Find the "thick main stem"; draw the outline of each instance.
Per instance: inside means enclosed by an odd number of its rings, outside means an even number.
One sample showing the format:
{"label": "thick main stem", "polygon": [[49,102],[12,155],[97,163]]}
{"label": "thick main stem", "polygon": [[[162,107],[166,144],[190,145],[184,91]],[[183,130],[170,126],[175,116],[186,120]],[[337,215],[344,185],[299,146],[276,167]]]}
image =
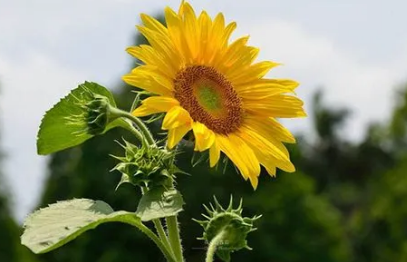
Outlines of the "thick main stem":
{"label": "thick main stem", "polygon": [[207,252],[205,262],[213,262],[214,260],[214,256],[217,248],[222,242],[225,232],[223,229],[220,233],[219,233],[210,241]]}
{"label": "thick main stem", "polygon": [[163,243],[172,254],[173,257],[174,255],[172,249],[167,236],[165,232],[161,222],[160,219],[154,219],[153,222],[157,231],[158,234],[160,238]]}
{"label": "thick main stem", "polygon": [[[159,237],[162,243],[167,249],[171,254],[172,258],[174,258],[174,255],[170,244],[168,240],[168,238],[165,232],[160,219],[154,219],[152,220],[157,231]],[[145,187],[141,187],[141,191],[143,195],[149,190]]]}
{"label": "thick main stem", "polygon": [[171,216],[166,218],[168,235],[169,241],[173,251],[175,257],[177,261],[178,262],[183,262],[182,248],[181,244],[179,227],[177,219],[177,216]]}
{"label": "thick main stem", "polygon": [[167,260],[169,262],[177,262],[173,257],[170,250],[166,247],[160,239],[147,227],[144,224],[140,223],[133,223],[133,221],[125,221],[128,223],[135,226],[141,231],[145,234],[156,244],[163,254]]}

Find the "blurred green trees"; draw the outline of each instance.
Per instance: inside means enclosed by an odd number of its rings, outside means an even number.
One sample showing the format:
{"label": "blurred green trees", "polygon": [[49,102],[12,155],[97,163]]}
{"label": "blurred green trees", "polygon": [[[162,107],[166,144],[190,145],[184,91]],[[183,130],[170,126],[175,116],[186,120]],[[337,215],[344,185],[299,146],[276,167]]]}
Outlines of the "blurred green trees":
{"label": "blurred green trees", "polygon": [[[180,149],[184,154],[179,155],[178,166],[193,176],[181,175],[177,178],[178,186],[187,202],[180,216],[184,249],[187,261],[202,261],[206,246],[195,238],[202,234],[200,226],[190,218],[200,218],[203,211],[201,204],[212,201],[212,195],[216,195],[221,202],[226,204],[231,194],[237,200],[243,196],[245,215],[263,214],[257,225],[259,230],[249,236],[249,244],[254,250],[245,250],[232,255],[232,261],[264,261],[287,262],[307,261],[320,262],[386,262],[407,261],[407,142],[407,86],[400,89],[392,117],[388,123],[373,125],[367,128],[365,136],[359,144],[347,141],[343,129],[350,111],[343,109],[330,107],[324,104],[323,94],[319,92],[314,95],[312,112],[308,112],[313,125],[316,137],[312,139],[297,134],[298,144],[289,146],[292,158],[298,170],[295,174],[278,173],[277,178],[271,178],[265,173],[261,174],[258,190],[254,192],[249,184],[242,179],[229,164],[225,171],[208,168],[207,162],[191,167],[192,147],[185,142]],[[58,200],[83,197],[104,200],[116,209],[135,210],[140,193],[130,185],[123,185],[117,191],[113,190],[120,178],[119,173],[108,171],[117,163],[108,154],[123,155],[121,147],[114,141],[123,138],[134,142],[126,131],[114,130],[101,137],[96,137],[82,145],[53,155],[50,160],[47,182],[39,206],[44,206]],[[104,262],[165,261],[154,245],[136,230],[121,224],[109,224],[89,232],[56,251],[35,257],[40,262]],[[25,249],[16,244],[20,231],[11,219],[6,197],[0,192],[0,261],[24,262],[31,258],[19,256]],[[131,93],[132,87],[122,85],[115,90],[118,103],[122,108],[129,108],[134,97]],[[137,35],[136,44],[144,43],[145,39]],[[158,133],[160,125],[156,123],[150,127]]]}
{"label": "blurred green trees", "polygon": [[13,219],[9,199],[9,192],[7,189],[6,183],[0,172],[0,234],[1,238],[0,247],[0,261],[18,261],[17,246],[19,242],[19,228],[17,224]]}

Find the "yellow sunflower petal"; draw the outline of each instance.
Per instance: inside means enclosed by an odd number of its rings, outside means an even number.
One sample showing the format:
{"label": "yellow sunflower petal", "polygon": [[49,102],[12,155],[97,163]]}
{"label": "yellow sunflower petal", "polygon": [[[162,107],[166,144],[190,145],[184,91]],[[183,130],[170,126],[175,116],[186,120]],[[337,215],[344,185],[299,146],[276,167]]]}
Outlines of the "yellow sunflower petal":
{"label": "yellow sunflower petal", "polygon": [[215,138],[215,140],[211,147],[210,148],[209,152],[210,156],[210,167],[214,167],[218,162],[220,158],[220,148],[218,144]]}
{"label": "yellow sunflower petal", "polygon": [[185,0],[182,0],[180,6],[178,10],[178,14],[179,16],[183,16],[184,12],[184,5],[186,4]]}
{"label": "yellow sunflower petal", "polygon": [[275,177],[276,175],[276,166],[272,165],[267,165],[269,166],[262,165],[265,167],[266,171],[271,177]]}
{"label": "yellow sunflower petal", "polygon": [[126,49],[129,54],[140,60],[145,64],[150,66],[150,67],[154,66],[154,71],[158,71],[161,74],[171,79],[175,76],[177,68],[172,68],[162,55],[149,45],[142,45],[138,46],[133,46]]}
{"label": "yellow sunflower petal", "polygon": [[194,11],[192,7],[187,3],[186,2],[183,6],[184,20],[184,26],[186,37],[187,46],[188,46],[190,54],[190,61],[188,62],[193,62],[196,60],[198,53],[200,45],[200,39],[198,38],[200,35],[200,31],[198,25],[196,16]]}
{"label": "yellow sunflower petal", "polygon": [[243,104],[248,113],[255,115],[265,116],[277,118],[287,118],[302,117],[307,116],[303,108],[303,102],[299,99],[293,96],[285,95],[276,95],[260,100],[254,100],[256,101],[249,100],[245,100]]}
{"label": "yellow sunflower petal", "polygon": [[159,33],[148,28],[143,26],[137,26],[139,32],[143,34],[146,38],[152,47],[158,51],[165,59],[169,64],[172,67],[177,69],[181,67],[181,63],[180,58],[175,51],[174,45],[173,45],[171,41],[169,41],[169,38],[164,37]]}
{"label": "yellow sunflower petal", "polygon": [[249,179],[254,190],[256,190],[258,186],[258,177],[249,177]]}
{"label": "yellow sunflower petal", "polygon": [[175,128],[169,130],[168,133],[167,147],[170,149],[171,149],[180,142],[180,140],[192,129],[191,124],[184,124],[186,125],[179,126]]}
{"label": "yellow sunflower petal", "polygon": [[259,160],[261,164],[267,167],[277,166],[285,171],[294,173],[295,169],[289,158],[289,153],[285,147],[282,143],[275,140],[270,141],[261,136],[257,132],[245,127],[242,127],[239,136],[250,145],[250,147],[255,153]]}
{"label": "yellow sunflower petal", "polygon": [[192,120],[189,114],[185,109],[180,106],[177,106],[173,107],[169,110],[164,118],[162,125],[162,129],[167,130],[176,128],[183,125],[192,123]]}
{"label": "yellow sunflower petal", "polygon": [[246,179],[250,178],[253,188],[256,184],[255,182],[260,173],[260,167],[259,162],[252,149],[248,146],[246,142],[234,134],[229,134],[228,136],[218,135],[216,137],[216,141],[219,145],[220,148],[236,166],[239,170],[244,178]]}
{"label": "yellow sunflower petal", "polygon": [[209,38],[208,40],[207,51],[205,59],[205,63],[212,63],[215,58],[219,53],[221,51],[222,45],[221,46],[223,32],[225,27],[225,23],[223,14],[219,13],[215,18],[213,22],[212,29],[210,32]]}
{"label": "yellow sunflower petal", "polygon": [[143,23],[146,27],[150,29],[158,32],[164,36],[167,35],[167,28],[160,22],[154,18],[150,16],[145,14],[141,14],[141,19]]}
{"label": "yellow sunflower petal", "polygon": [[258,80],[242,84],[239,84],[234,86],[238,91],[240,93],[245,92],[249,92],[254,89],[268,88],[272,89],[273,88],[279,88],[284,89],[295,90],[299,85],[299,83],[295,81],[288,79],[258,79]]}
{"label": "yellow sunflower petal", "polygon": [[172,108],[179,105],[179,102],[175,99],[168,97],[152,96],[154,97],[149,97],[142,101],[142,104],[131,113],[137,117],[141,117],[153,114],[165,112],[169,111]]}
{"label": "yellow sunflower petal", "polygon": [[200,28],[200,41],[201,43],[198,57],[197,58],[197,63],[200,64],[204,63],[204,59],[207,55],[206,56],[207,50],[207,46],[209,41],[210,31],[212,27],[212,21],[207,13],[208,12],[202,11],[198,19],[198,23]]}
{"label": "yellow sunflower petal", "polygon": [[275,119],[271,118],[253,117],[248,117],[245,121],[246,127],[254,131],[255,131],[268,140],[275,139],[283,142],[290,143],[295,143],[295,139],[291,132],[283,126]]}
{"label": "yellow sunflower petal", "polygon": [[[280,162],[273,158],[267,155],[267,154],[260,150],[256,147],[252,147],[252,148],[255,153],[261,164],[266,170],[269,175],[273,177],[275,177],[276,173],[276,164],[279,164]],[[295,170],[295,166],[290,163],[283,165],[287,167],[283,170],[287,172],[294,172]]]}
{"label": "yellow sunflower petal", "polygon": [[224,17],[222,13],[218,13],[214,20],[212,31],[212,36],[218,38],[220,38],[222,35],[223,31],[225,27],[225,21]]}
{"label": "yellow sunflower petal", "polygon": [[274,62],[268,61],[264,61],[256,64],[252,65],[248,68],[244,70],[237,70],[234,72],[228,75],[229,80],[231,81],[236,85],[238,85],[242,83],[248,83],[254,80],[264,77],[269,71],[270,70],[280,64]]}
{"label": "yellow sunflower petal", "polygon": [[242,98],[246,99],[259,100],[273,96],[278,94],[289,93],[294,93],[295,88],[299,85],[297,82],[291,80],[279,79],[259,79],[259,80],[251,82],[247,84],[241,85],[236,85],[235,87],[237,92]]}
{"label": "yellow sunflower petal", "polygon": [[[243,73],[248,69],[250,65],[257,56],[259,50],[260,49],[248,46],[243,46],[239,52],[236,51],[237,55],[237,56],[231,58],[233,58],[232,62],[230,62],[229,66],[224,69],[224,72],[227,77],[231,79],[237,74],[235,73],[239,74]],[[234,84],[236,85],[239,83],[235,82]]]}
{"label": "yellow sunflower petal", "polygon": [[181,39],[183,32],[183,27],[181,23],[181,21],[179,17],[171,8],[167,7],[164,12],[165,17],[168,31],[168,35],[171,40],[174,44],[174,46],[178,52],[180,57],[179,57],[182,61],[184,58],[184,51],[187,47],[185,46],[186,42],[185,44]]}
{"label": "yellow sunflower petal", "polygon": [[173,86],[168,78],[154,71],[154,69],[150,67],[146,66],[140,66],[135,69],[129,74],[122,76],[123,81],[130,85],[137,87],[149,92],[160,95],[165,96],[173,96]]}
{"label": "yellow sunflower petal", "polygon": [[237,27],[237,23],[235,22],[230,22],[226,27],[222,35],[222,37],[220,41],[221,47],[222,49],[226,47],[233,32],[236,28]]}
{"label": "yellow sunflower petal", "polygon": [[219,70],[225,74],[231,71],[235,68],[242,70],[242,67],[246,67],[250,63],[250,59],[245,59],[250,55],[248,55],[250,48],[247,47],[246,44],[249,38],[250,37],[246,36],[237,39],[231,44],[226,48],[214,59],[213,64]]}
{"label": "yellow sunflower petal", "polygon": [[213,144],[215,140],[215,135],[213,131],[209,129],[203,124],[198,122],[194,122],[193,125],[192,124],[195,140],[195,150],[197,151],[201,151],[201,152],[210,148]]}

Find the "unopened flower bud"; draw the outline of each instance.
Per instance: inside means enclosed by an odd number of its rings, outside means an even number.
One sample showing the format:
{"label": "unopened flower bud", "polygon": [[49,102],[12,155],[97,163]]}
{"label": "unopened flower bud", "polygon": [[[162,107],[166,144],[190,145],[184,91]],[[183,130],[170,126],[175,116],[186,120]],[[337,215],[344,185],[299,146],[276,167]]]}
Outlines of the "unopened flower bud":
{"label": "unopened flower bud", "polygon": [[136,146],[124,140],[125,144],[121,146],[125,149],[125,156],[122,157],[112,156],[120,161],[114,168],[113,170],[117,170],[122,173],[122,179],[118,186],[125,182],[128,182],[134,185],[141,186],[147,186],[150,188],[160,186],[169,187],[173,186],[174,178],[175,173],[179,172],[178,168],[174,165],[173,160],[175,152],[173,151],[169,151],[165,148],[153,146],[153,147]]}
{"label": "unopened flower bud", "polygon": [[248,233],[257,230],[253,226],[254,221],[262,216],[257,216],[250,218],[242,216],[242,201],[240,201],[240,205],[235,209],[233,209],[233,199],[231,196],[229,206],[225,209],[221,206],[214,196],[215,206],[210,203],[210,207],[204,206],[208,214],[202,214],[206,220],[196,220],[204,229],[203,237],[199,238],[209,244],[212,241],[218,241],[216,253],[222,260],[229,261],[231,253],[244,248],[251,249],[247,244],[247,240],[246,240]]}
{"label": "unopened flower bud", "polygon": [[96,94],[94,100],[86,104],[87,113],[87,117],[88,133],[94,135],[103,133],[110,120],[110,104],[108,98]]}

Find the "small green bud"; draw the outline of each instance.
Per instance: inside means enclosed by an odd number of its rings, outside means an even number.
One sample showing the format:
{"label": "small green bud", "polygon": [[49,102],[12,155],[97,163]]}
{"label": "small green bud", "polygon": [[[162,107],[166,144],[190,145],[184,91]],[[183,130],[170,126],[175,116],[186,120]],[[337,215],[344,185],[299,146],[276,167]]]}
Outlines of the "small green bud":
{"label": "small green bud", "polygon": [[88,129],[88,133],[95,135],[103,133],[106,127],[111,120],[110,106],[109,99],[106,97],[95,94],[94,96],[94,100],[89,102],[85,105],[87,111],[87,115],[86,117]]}
{"label": "small green bud", "polygon": [[210,203],[210,207],[204,205],[207,214],[202,214],[206,220],[193,220],[200,224],[204,229],[203,236],[199,239],[203,240],[208,244],[220,234],[222,238],[217,248],[216,254],[224,261],[230,261],[230,255],[231,253],[244,248],[251,249],[247,244],[247,240],[246,240],[248,233],[257,230],[253,226],[253,222],[262,216],[256,216],[252,218],[242,217],[242,200],[237,208],[233,210],[233,198],[231,197],[229,205],[225,210],[214,196],[215,206]]}
{"label": "small green bud", "polygon": [[173,164],[173,159],[175,155],[175,151],[169,151],[165,148],[153,146],[152,147],[138,146],[132,144],[124,140],[124,145],[120,145],[125,149],[125,155],[122,157],[112,156],[120,161],[112,170],[117,170],[122,173],[122,178],[118,186],[119,186],[123,183],[127,182],[137,186],[146,186],[151,189],[159,186],[163,186],[168,188],[172,186],[174,182],[174,174],[177,173],[177,167]]}
{"label": "small green bud", "polygon": [[[103,134],[108,129],[108,125],[120,116],[117,112],[119,111],[116,107],[114,101],[113,102],[106,96],[94,92],[85,86],[83,86],[79,93],[72,97],[75,107],[72,111],[76,113],[69,116],[65,117],[68,125],[77,127],[78,131],[76,135],[79,135],[84,133],[93,136]],[[91,83],[84,83],[89,85]]]}

